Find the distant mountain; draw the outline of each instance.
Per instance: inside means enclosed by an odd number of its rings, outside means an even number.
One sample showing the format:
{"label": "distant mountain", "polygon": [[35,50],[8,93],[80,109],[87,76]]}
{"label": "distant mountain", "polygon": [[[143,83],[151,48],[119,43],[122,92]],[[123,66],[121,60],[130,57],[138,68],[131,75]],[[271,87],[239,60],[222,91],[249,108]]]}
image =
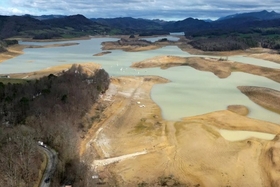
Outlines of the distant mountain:
{"label": "distant mountain", "polygon": [[0,38],[7,38],[13,36],[15,36],[21,33],[23,34],[30,31],[35,30],[41,30],[50,28],[44,23],[38,20],[28,16],[0,16]]}
{"label": "distant mountain", "polygon": [[[43,39],[60,38],[77,37],[89,35],[100,35],[109,33],[112,29],[110,27],[91,21],[82,15],[64,16],[66,17],[53,18],[41,20],[36,19],[29,15],[22,16],[0,16],[0,39],[8,38],[13,36],[24,37],[31,37],[37,39]],[[118,34],[122,34],[121,30]]]}
{"label": "distant mountain", "polygon": [[194,32],[198,30],[204,29],[208,29],[212,27],[211,23],[201,20],[192,18],[188,18],[181,21],[172,22],[166,23],[167,24],[163,25],[163,29],[168,31],[171,32],[183,32],[181,31],[190,32],[190,31]]}
{"label": "distant mountain", "polygon": [[79,15],[75,15],[58,18],[42,20],[42,22],[47,24],[53,27],[70,27],[75,29],[79,29],[82,30],[94,25],[94,22],[93,22],[85,17],[85,16],[78,14]]}
{"label": "distant mountain", "polygon": [[[62,16],[64,15],[50,15],[34,16],[30,15],[18,16],[0,16],[0,39],[16,36],[23,37],[32,37],[38,39],[63,38],[70,38],[91,35],[101,35],[138,34],[142,36],[153,35],[167,34],[170,32],[185,32],[187,36],[195,37],[196,36],[210,35],[212,36],[237,32],[248,33],[254,30],[254,32],[259,29],[258,32],[275,33],[278,28],[280,29],[280,14],[274,12],[263,11],[259,12],[253,12],[226,16],[215,21],[194,19],[195,18],[188,18],[178,21],[165,21],[156,19],[152,20],[128,17],[110,18],[95,18],[89,19],[82,15]],[[272,30],[267,28],[273,28]]]}
{"label": "distant mountain", "polygon": [[222,19],[210,22],[202,20],[192,18],[188,18],[184,20],[174,22],[170,22],[164,25],[163,26],[163,30],[167,30],[171,32],[185,32],[186,36],[192,36],[215,35],[219,35],[223,33],[225,34],[237,32],[241,32],[248,33],[253,29],[270,28],[276,28],[280,27],[280,14],[273,12],[262,11],[260,12],[256,12],[240,14],[228,16]]}
{"label": "distant mountain", "polygon": [[235,18],[248,18],[261,20],[265,20],[280,19],[280,14],[275,12],[276,11],[273,11],[269,12],[265,10],[258,12],[253,12],[237,14],[227,16],[219,18],[218,20],[225,20]]}
{"label": "distant mountain", "polygon": [[41,20],[45,20],[59,18],[67,17],[63,15],[44,15],[38,16],[28,15],[26,16],[30,16],[36,19]]}
{"label": "distant mountain", "polygon": [[[73,36],[75,37],[89,35],[97,35],[108,34],[112,29],[108,26],[95,22],[94,22],[82,15],[78,14],[78,15],[67,16],[59,18],[42,20],[41,22],[42,22],[51,27],[52,28],[59,28],[60,35],[64,37]],[[120,33],[122,32],[118,33],[116,34],[122,34]]]}
{"label": "distant mountain", "polygon": [[142,19],[138,18],[138,19],[130,17],[120,17],[118,18],[91,18],[92,21],[102,24],[107,25],[111,27],[124,29],[137,30],[155,30],[162,29],[162,26],[161,26],[164,22],[157,20],[152,20]]}

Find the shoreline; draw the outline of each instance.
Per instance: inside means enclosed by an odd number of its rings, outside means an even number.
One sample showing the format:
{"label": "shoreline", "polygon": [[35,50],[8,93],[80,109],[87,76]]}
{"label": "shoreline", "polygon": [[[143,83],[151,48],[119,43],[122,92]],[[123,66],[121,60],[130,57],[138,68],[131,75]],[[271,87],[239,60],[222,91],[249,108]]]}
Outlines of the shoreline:
{"label": "shoreline", "polygon": [[277,82],[280,83],[280,69],[271,68],[265,67],[249,64],[247,64],[221,59],[205,57],[187,57],[171,56],[167,56],[161,55],[163,56],[158,56],[138,62],[134,62],[130,67],[135,68],[144,68],[159,67],[163,69],[168,68],[175,66],[189,66],[197,70],[211,72],[220,78],[226,78],[231,75],[231,73],[237,71],[265,77]]}
{"label": "shoreline", "polygon": [[17,44],[9,47],[8,47],[6,52],[4,52],[0,53],[0,63],[1,63],[7,60],[11,59],[20,55],[24,54],[23,49],[24,51],[25,46]]}
{"label": "shoreline", "polygon": [[[126,77],[112,77],[110,87],[101,98],[101,102],[106,103],[107,107],[102,113],[100,120],[94,123],[88,133],[81,139],[80,150],[81,159],[95,171],[100,178],[101,182],[105,181],[108,185],[116,183],[120,186],[138,186],[143,181],[152,185],[159,184],[159,178],[173,176],[168,182],[201,186],[240,186],[244,185],[260,187],[272,184],[280,185],[280,176],[278,160],[280,156],[280,135],[280,126],[276,124],[246,117],[229,111],[230,110],[215,111],[206,114],[185,118],[181,121],[170,121],[163,119],[160,107],[150,98],[153,85],[168,82],[165,78],[154,76],[128,76]],[[224,139],[219,131],[224,129],[234,131],[238,130],[270,133],[277,136],[272,140],[266,140],[253,137],[238,141],[231,141]],[[26,78],[34,78],[52,73],[58,73],[68,68],[73,64],[51,67],[40,71],[19,75]],[[236,111],[243,108],[238,105]],[[240,111],[245,115],[246,111]],[[99,156],[93,156],[94,152]],[[19,76],[18,73],[12,76]]]}
{"label": "shoreline", "polygon": [[[218,56],[225,57],[238,55],[247,56],[255,58],[260,59],[271,61],[276,63],[280,63],[280,55],[274,50],[263,48],[251,48],[246,50],[224,51],[221,52],[217,51],[211,52],[213,51],[202,51],[198,49],[193,48],[193,47],[186,43],[188,39],[178,36],[173,36],[179,38],[179,40],[175,41],[159,42],[150,46],[112,46],[102,47],[103,50],[112,50],[119,49],[123,50],[127,52],[131,51],[136,52],[141,51],[152,50],[171,45],[175,45],[179,47],[183,51],[187,52],[192,55],[201,55]],[[37,40],[29,38],[10,38],[13,39],[30,42],[53,42],[68,41],[85,40],[89,40],[93,38],[128,38],[130,35],[116,35],[112,36],[108,35],[100,35],[96,36],[88,36],[73,38],[66,38],[68,39],[63,38],[53,39]],[[0,63],[7,60],[23,54],[23,49],[29,46],[19,45],[14,46],[7,47],[8,51],[6,52],[0,53]],[[47,47],[63,47],[63,45],[58,44],[54,44]],[[158,35],[154,36],[144,37],[139,37],[139,39],[144,38],[154,37],[158,37]],[[163,37],[166,36],[172,36],[170,35],[159,35]],[[76,43],[74,44],[71,43],[71,45],[77,45]],[[67,46],[69,45],[64,45]]]}
{"label": "shoreline", "polygon": [[[237,130],[269,133],[276,134],[280,134],[280,126],[272,123],[253,119],[233,113],[227,110],[217,111],[211,113],[185,118],[181,121],[168,121],[162,118],[160,108],[151,98],[150,93],[153,85],[166,82],[157,80],[156,76],[140,77],[118,77],[112,78],[110,87],[102,98],[105,103],[106,101],[108,106],[103,113],[105,115],[101,121],[92,125],[92,128],[82,141],[80,149],[80,155],[95,171],[100,176],[100,180],[110,184],[117,184],[121,186],[136,186],[143,181],[152,185],[157,183],[159,177],[166,177],[173,174],[174,179],[182,184],[188,184],[204,186],[224,186],[229,183],[232,186],[239,186],[245,182],[250,181],[250,186],[258,186],[258,184],[269,184],[277,179],[268,179],[262,175],[263,169],[258,166],[260,165],[270,164],[274,158],[267,160],[267,147],[274,147],[273,143],[278,141],[278,139],[270,140],[265,140],[253,138],[248,138],[244,140],[234,142],[224,139],[220,133],[221,129],[233,131]],[[88,157],[92,152],[97,153],[98,157],[89,159]],[[204,165],[213,172],[209,173],[200,165]],[[227,175],[221,175],[220,172],[227,173]],[[139,173],[145,173],[145,175],[139,175]],[[224,163],[228,163],[225,168]],[[273,172],[270,169],[268,173]],[[209,178],[204,176],[212,176]],[[241,180],[234,180],[237,178]]]}
{"label": "shoreline", "polygon": [[[182,184],[187,184],[205,186],[223,186],[227,185],[240,186],[245,183],[251,186],[266,185],[277,182],[280,177],[268,178],[262,175],[263,172],[280,174],[274,167],[268,168],[258,167],[262,165],[272,165],[279,155],[277,146],[280,142],[278,135],[272,140],[266,140],[253,137],[238,141],[229,141],[221,135],[220,130],[260,132],[274,134],[280,134],[280,126],[273,123],[253,119],[233,113],[228,110],[216,111],[201,115],[185,118],[181,121],[170,121],[163,119],[160,108],[151,98],[151,90],[154,85],[168,82],[168,80],[155,76],[129,76],[125,77],[113,77],[109,88],[100,100],[108,107],[102,112],[102,117],[94,123],[92,127],[84,137],[80,139],[80,158],[94,170],[102,182],[124,186],[136,186],[144,181],[151,185],[158,184],[159,177],[167,177],[172,175],[174,180]],[[42,73],[60,71],[71,65],[64,65],[45,69]],[[275,150],[274,154],[270,158],[268,150]],[[139,173],[146,173],[140,176]],[[97,155],[92,156],[93,152]]]}

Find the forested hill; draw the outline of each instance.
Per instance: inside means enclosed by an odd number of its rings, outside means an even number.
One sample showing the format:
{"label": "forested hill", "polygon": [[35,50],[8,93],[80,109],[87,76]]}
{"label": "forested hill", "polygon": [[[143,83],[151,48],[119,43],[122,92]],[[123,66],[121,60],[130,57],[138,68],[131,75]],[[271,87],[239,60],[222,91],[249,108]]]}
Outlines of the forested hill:
{"label": "forested hill", "polygon": [[112,29],[108,26],[97,23],[90,20],[81,15],[77,15],[62,17],[57,18],[40,20],[36,19],[28,15],[23,16],[0,16],[0,39],[12,37],[23,37],[39,39],[64,38],[70,38],[91,35],[101,35],[110,33]]}
{"label": "forested hill", "polygon": [[[141,36],[164,35],[174,32],[184,32],[187,39],[192,40],[190,44],[194,47],[199,49],[215,51],[226,50],[245,49],[251,47],[261,46],[273,49],[280,49],[280,15],[275,12],[261,11],[241,14],[231,15],[211,22],[192,18],[188,18],[178,21],[168,21],[156,20],[138,19],[129,17],[117,18],[100,18],[88,19],[82,15],[62,16],[33,16],[29,15],[21,16],[0,16],[0,39],[11,37],[24,37],[36,39],[45,39],[70,38],[93,35],[134,35],[138,34]],[[0,49],[3,52],[5,48]]]}
{"label": "forested hill", "polygon": [[128,17],[114,18],[93,18],[89,19],[81,15],[63,16],[61,15],[57,16],[53,15],[35,16],[28,15],[20,16],[0,16],[0,39],[16,36],[23,37],[29,37],[37,39],[63,38],[67,38],[91,35],[99,35],[138,34],[148,34],[152,35],[161,34],[167,34],[170,32],[185,32],[187,36],[191,36],[197,34],[201,35],[224,30],[227,32],[241,32],[256,29],[278,28],[280,25],[280,14],[274,12],[263,11],[259,12],[255,12],[240,14],[230,15],[211,22],[192,18],[187,18],[183,20],[175,21],[152,20]]}
{"label": "forested hill", "polygon": [[267,12],[269,11],[264,10],[263,11],[257,12],[242,13],[238,14],[230,15],[223,17],[222,17],[217,20],[221,21],[219,20],[224,20],[234,18],[247,18],[249,17],[254,19],[263,20],[267,20],[280,19],[280,14],[275,12],[276,11]]}
{"label": "forested hill", "polygon": [[[45,142],[47,145],[55,149],[59,154],[59,161],[57,170],[55,175],[52,179],[52,186],[61,186],[64,180],[73,182],[77,177],[76,186],[84,186],[82,179],[87,167],[77,159],[78,157],[77,147],[81,136],[90,128],[94,120],[98,120],[102,112],[102,103],[97,103],[100,94],[104,93],[108,87],[110,82],[109,75],[102,69],[92,69],[89,67],[75,65],[67,71],[58,76],[52,74],[37,80],[31,80],[26,83],[20,84],[4,84],[0,82],[0,186],[12,187],[21,186],[34,186],[37,179],[39,179],[38,172],[43,159],[36,146],[38,140]],[[99,109],[95,114],[90,115],[88,114],[94,105]]]}

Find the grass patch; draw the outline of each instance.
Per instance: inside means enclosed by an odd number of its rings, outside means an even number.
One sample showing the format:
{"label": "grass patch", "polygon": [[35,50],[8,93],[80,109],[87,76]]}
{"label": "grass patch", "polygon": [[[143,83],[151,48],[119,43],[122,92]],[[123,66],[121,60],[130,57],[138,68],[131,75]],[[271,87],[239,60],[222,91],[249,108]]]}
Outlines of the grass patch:
{"label": "grass patch", "polygon": [[28,82],[28,80],[21,79],[7,78],[0,78],[0,82],[2,82],[4,84],[9,84],[7,83],[16,84],[23,84]]}

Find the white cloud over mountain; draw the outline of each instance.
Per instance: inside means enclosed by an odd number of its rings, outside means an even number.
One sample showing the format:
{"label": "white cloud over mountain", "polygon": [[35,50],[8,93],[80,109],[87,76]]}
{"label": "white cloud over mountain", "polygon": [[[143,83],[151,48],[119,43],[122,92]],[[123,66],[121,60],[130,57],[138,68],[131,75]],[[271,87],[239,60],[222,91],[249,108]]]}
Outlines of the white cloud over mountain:
{"label": "white cloud over mountain", "polygon": [[66,14],[64,15],[82,14],[89,18],[104,17],[131,17],[152,18],[169,19],[167,20],[176,19],[183,19],[188,17],[201,18],[217,18],[219,17],[237,13],[266,10],[270,11],[273,10],[279,13],[280,9],[280,0],[269,0],[265,1],[257,0],[226,0],[222,1],[214,0],[175,0],[171,1],[163,0],[88,0],[59,0],[61,1],[53,0],[1,0],[0,7],[1,14],[11,15],[12,14],[26,14],[26,13],[35,15],[52,14]]}

